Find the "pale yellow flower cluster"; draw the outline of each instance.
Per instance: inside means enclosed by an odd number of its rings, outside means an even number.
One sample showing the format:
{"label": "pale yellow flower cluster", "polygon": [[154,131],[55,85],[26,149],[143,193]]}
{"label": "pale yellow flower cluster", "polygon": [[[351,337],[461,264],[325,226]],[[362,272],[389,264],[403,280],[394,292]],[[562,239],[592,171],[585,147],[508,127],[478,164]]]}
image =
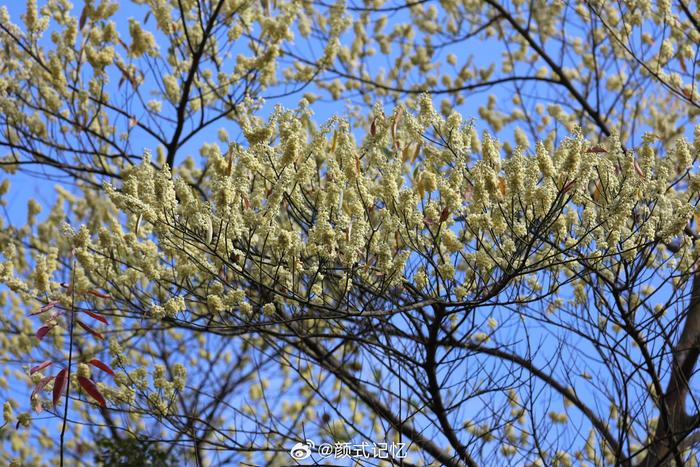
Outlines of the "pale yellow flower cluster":
{"label": "pale yellow flower cluster", "polygon": [[[273,303],[250,301],[244,286],[253,276],[272,289],[282,287],[275,303],[292,307],[303,303],[326,304],[325,290],[346,286],[347,280],[396,285],[407,279],[424,292],[462,301],[475,295],[485,283],[515,264],[559,267],[562,256],[576,253],[592,258],[605,249],[619,248],[629,255],[649,240],[671,241],[680,235],[695,212],[692,194],[668,188],[672,179],[693,177],[684,171],[692,164],[697,144],[679,140],[674,151],[660,159],[647,144],[635,152],[624,152],[615,136],[603,147],[593,145],[577,131],[555,148],[550,140],[539,141],[533,154],[522,146],[505,158],[501,143],[488,133],[476,139],[472,127],[455,114],[444,120],[427,98],[416,115],[399,108],[389,116],[377,107],[368,136],[358,145],[345,122],[335,119],[313,131],[301,123],[309,119],[308,111],[275,110],[267,122],[250,118],[244,127],[249,146],[232,145],[224,155],[214,145],[204,152],[209,168],[200,188],[210,195],[205,203],[186,180],[196,169],[183,168],[180,176],[154,168],[148,153],[140,166],[125,170],[121,186],[106,186],[112,204],[103,217],[111,229],[108,236],[95,225],[98,235],[83,227],[71,238],[85,274],[107,277],[114,266],[107,251],[121,251],[130,266],[113,284],[122,287],[142,286],[168,278],[212,281],[201,303],[209,313],[274,316]],[[192,311],[183,296],[162,297],[150,310],[154,318],[182,319]],[[55,268],[55,252],[46,259],[39,258],[33,288],[51,292],[50,274]],[[524,238],[536,234],[549,242],[525,255]],[[584,286],[575,280],[573,289],[579,303],[587,300]],[[533,276],[524,283],[536,294],[543,287]],[[425,139],[444,135],[442,146]],[[126,225],[117,220],[117,210],[126,214]],[[497,245],[493,250],[482,248],[481,244]],[[553,210],[562,214],[549,222]],[[644,208],[653,201],[655,210]],[[686,254],[681,261],[693,261]]]}

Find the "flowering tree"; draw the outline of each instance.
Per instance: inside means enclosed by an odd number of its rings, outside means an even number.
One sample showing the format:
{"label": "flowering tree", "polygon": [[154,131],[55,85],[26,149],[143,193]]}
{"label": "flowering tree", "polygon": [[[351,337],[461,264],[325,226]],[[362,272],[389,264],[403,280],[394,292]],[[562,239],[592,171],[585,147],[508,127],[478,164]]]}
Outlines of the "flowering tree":
{"label": "flowering tree", "polygon": [[[434,465],[683,465],[695,463],[700,422],[695,374],[700,348],[700,281],[697,277],[700,130],[691,130],[697,116],[696,61],[700,16],[684,3],[651,5],[644,2],[507,5],[496,2],[339,3],[134,0],[139,19],[123,18],[116,3],[90,1],[73,10],[66,1],[50,0],[40,8],[30,0],[19,26],[0,8],[0,144],[7,152],[0,194],[5,196],[17,171],[60,180],[55,201],[40,219],[42,205],[29,201],[27,222],[0,224],[1,352],[5,362],[3,461],[20,465],[130,459],[134,462],[164,462],[179,457],[195,465],[257,463],[276,465],[352,456],[371,464]],[[511,100],[497,105],[497,93],[484,100],[477,123],[462,116],[463,100],[500,86]],[[501,52],[503,62],[457,56],[454,51],[473,41]],[[347,102],[346,116],[317,121],[312,114],[329,97]],[[296,96],[293,110],[267,107],[264,101]],[[201,157],[185,156],[194,147]]]}

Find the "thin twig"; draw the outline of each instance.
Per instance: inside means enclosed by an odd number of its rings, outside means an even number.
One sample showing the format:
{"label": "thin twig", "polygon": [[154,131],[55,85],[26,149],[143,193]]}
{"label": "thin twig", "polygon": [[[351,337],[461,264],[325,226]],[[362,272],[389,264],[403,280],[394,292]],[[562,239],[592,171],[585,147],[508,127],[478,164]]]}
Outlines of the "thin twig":
{"label": "thin twig", "polygon": [[74,251],[72,252],[71,281],[71,302],[69,324],[69,349],[68,366],[66,378],[67,378],[65,397],[64,414],[63,413],[62,428],[60,438],[60,466],[64,467],[64,441],[67,423],[69,400],[68,396],[70,389],[70,380],[72,361],[73,340],[74,328],[75,296],[75,267],[76,263]]}

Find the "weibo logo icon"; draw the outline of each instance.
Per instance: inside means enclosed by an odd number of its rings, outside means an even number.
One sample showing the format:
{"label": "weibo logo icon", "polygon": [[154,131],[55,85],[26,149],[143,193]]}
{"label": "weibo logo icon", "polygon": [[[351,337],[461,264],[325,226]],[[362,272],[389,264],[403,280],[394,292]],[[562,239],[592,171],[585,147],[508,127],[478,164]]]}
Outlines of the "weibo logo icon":
{"label": "weibo logo icon", "polygon": [[290,450],[290,454],[293,459],[298,460],[303,460],[308,458],[311,454],[311,448],[315,446],[315,442],[308,440],[306,440],[306,443],[297,442]]}

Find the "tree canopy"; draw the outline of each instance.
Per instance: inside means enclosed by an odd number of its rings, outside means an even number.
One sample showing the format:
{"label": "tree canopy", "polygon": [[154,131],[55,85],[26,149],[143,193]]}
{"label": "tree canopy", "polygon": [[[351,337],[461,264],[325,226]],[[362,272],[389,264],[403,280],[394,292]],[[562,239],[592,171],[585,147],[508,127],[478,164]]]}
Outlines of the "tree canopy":
{"label": "tree canopy", "polygon": [[[387,1],[179,0],[86,1],[74,6],[66,0],[27,1],[24,7],[0,7],[0,197],[5,219],[0,221],[0,335],[3,463],[18,465],[100,463],[166,465],[280,465],[333,462],[379,465],[645,465],[696,465],[700,438],[700,388],[694,378],[700,353],[700,252],[699,91],[700,11],[683,0],[608,2]],[[47,181],[55,183],[53,199],[30,199],[23,211],[9,203],[13,193]]]}

